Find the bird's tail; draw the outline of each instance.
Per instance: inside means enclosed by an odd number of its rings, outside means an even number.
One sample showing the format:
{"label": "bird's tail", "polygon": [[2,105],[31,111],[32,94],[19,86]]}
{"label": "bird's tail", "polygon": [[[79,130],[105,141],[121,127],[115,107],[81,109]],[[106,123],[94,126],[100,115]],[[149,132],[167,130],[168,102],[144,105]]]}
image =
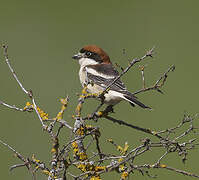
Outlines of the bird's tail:
{"label": "bird's tail", "polygon": [[143,108],[144,108],[153,109],[151,108],[150,107],[145,105],[136,99],[138,98],[131,93],[129,91],[128,93],[124,95],[124,99],[126,100],[133,106],[137,105]]}

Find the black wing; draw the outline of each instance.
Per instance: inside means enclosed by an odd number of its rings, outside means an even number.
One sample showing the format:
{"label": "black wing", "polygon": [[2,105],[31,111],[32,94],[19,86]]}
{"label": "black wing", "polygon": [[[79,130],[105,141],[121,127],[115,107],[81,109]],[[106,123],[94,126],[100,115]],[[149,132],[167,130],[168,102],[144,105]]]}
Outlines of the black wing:
{"label": "black wing", "polygon": [[[89,65],[85,67],[86,72],[87,76],[87,80],[91,82],[92,83],[93,81],[93,83],[98,85],[105,89],[109,84],[111,84],[114,79],[117,78],[119,74],[117,70],[116,71],[112,65],[113,64],[102,64],[98,65]],[[113,90],[119,92],[123,92],[127,91],[125,86],[119,78],[110,88],[110,90]],[[94,73],[90,73],[90,70],[94,70],[96,72],[94,76]],[[107,76],[107,78],[103,77],[106,76]]]}
{"label": "black wing", "polygon": [[[99,76],[97,76],[87,72],[87,77],[91,84],[92,83],[93,83],[98,85],[105,89],[106,87],[112,83],[115,79],[115,78],[106,79],[106,78]],[[119,92],[126,92],[127,90],[123,82],[119,79],[110,87],[110,90],[113,90]]]}
{"label": "black wing", "polygon": [[[143,108],[147,108],[151,109],[151,108],[145,105],[139,101],[138,101],[136,96],[135,96],[127,90],[123,82],[119,79],[115,82],[115,83],[111,85],[110,90],[111,90],[122,93],[124,96],[124,98],[128,100],[132,106],[136,106],[134,105],[136,104]],[[87,77],[88,82],[92,84],[92,83],[96,84],[105,89],[108,86],[118,77],[118,73],[117,76],[113,76],[113,78],[105,78],[99,75],[95,75],[86,71]]]}

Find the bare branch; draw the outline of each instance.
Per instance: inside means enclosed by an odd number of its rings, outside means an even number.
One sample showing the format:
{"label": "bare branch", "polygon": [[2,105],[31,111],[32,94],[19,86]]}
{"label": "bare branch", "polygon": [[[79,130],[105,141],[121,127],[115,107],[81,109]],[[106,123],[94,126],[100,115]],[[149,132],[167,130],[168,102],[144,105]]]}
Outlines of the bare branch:
{"label": "bare branch", "polygon": [[[20,167],[27,167],[32,176],[33,180],[37,180],[35,174],[39,171],[47,176],[47,180],[66,180],[71,178],[75,180],[96,179],[101,179],[101,174],[107,173],[114,171],[118,173],[121,180],[125,180],[135,171],[150,177],[157,177],[150,174],[153,169],[164,169],[187,176],[199,178],[199,176],[193,173],[190,173],[185,170],[177,169],[163,163],[168,154],[175,153],[181,158],[183,163],[186,161],[191,150],[196,149],[199,145],[198,139],[194,136],[198,133],[199,128],[195,126],[195,122],[198,117],[193,117],[189,115],[185,114],[181,122],[175,126],[170,128],[157,131],[151,130],[149,127],[145,128],[133,125],[122,120],[117,120],[109,115],[114,112],[112,105],[107,106],[104,111],[100,111],[100,109],[104,103],[104,94],[107,93],[112,85],[132,68],[136,63],[140,62],[148,57],[153,57],[154,47],[143,56],[141,58],[133,59],[125,69],[121,67],[121,74],[114,79],[100,94],[87,93],[87,87],[84,87],[79,97],[77,107],[76,105],[75,114],[69,119],[74,121],[65,120],[63,116],[68,104],[69,98],[67,97],[61,100],[61,107],[55,118],[48,118],[48,114],[39,108],[31,90],[26,90],[17,76],[8,58],[8,46],[3,45],[5,60],[13,76],[24,93],[31,99],[31,103],[27,102],[25,108],[19,108],[13,105],[0,101],[0,105],[22,112],[26,111],[30,112],[35,111],[39,119],[43,129],[48,132],[51,142],[51,158],[50,165],[42,160],[36,159],[34,155],[30,159],[23,156],[12,147],[0,139],[0,143],[5,146],[14,153],[23,162],[20,164],[16,164],[10,167],[10,170]],[[112,153],[106,153],[103,148],[104,143],[102,138],[100,139],[102,131],[101,127],[86,124],[91,120],[97,121],[100,117],[110,121],[136,130],[155,137],[151,139],[146,137],[139,141],[140,145],[128,144],[126,140],[123,147],[120,145],[111,138],[107,140],[118,151],[109,151]],[[161,89],[167,80],[168,73],[174,70],[176,66],[172,65],[168,70],[164,72],[152,86],[146,87],[146,80],[144,72],[144,66],[140,66],[142,81],[142,88],[134,93],[135,94],[151,90],[155,90],[162,93]],[[85,117],[82,118],[84,102],[90,98],[100,98],[101,102],[93,113],[89,114]],[[142,163],[138,163],[137,159],[142,158],[146,152],[151,153],[155,149],[162,149],[162,156],[154,155],[154,164],[150,164],[146,161]],[[65,131],[71,134],[69,138],[63,140],[60,133]],[[72,167],[80,170],[79,174],[72,172],[70,167]],[[68,125],[72,123],[74,125]]]}
{"label": "bare branch", "polygon": [[8,56],[8,46],[7,45],[3,45],[4,53],[5,60],[13,76],[17,82],[18,84],[24,92],[28,95],[29,93],[23,86],[21,82],[19,80],[15,72],[10,63]]}
{"label": "bare branch", "polygon": [[145,55],[140,58],[136,58],[131,61],[128,67],[123,70],[120,75],[113,80],[105,89],[102,94],[104,94],[113,84],[125,74],[129,71],[129,69],[135,65],[136,63],[140,62],[146,58],[149,57],[153,57],[154,48],[156,47],[154,47],[148,51],[147,52]]}
{"label": "bare branch", "polygon": [[0,101],[0,105],[2,105],[11,109],[15,109],[14,110],[23,112],[26,111],[26,110],[19,108],[14,105],[10,105],[2,101]]}
{"label": "bare branch", "polygon": [[174,71],[175,67],[173,64],[170,68],[169,66],[169,69],[162,75],[160,77],[155,83],[153,86],[145,88],[143,88],[133,93],[135,96],[135,94],[139,94],[139,93],[148,91],[153,90],[155,90],[161,93],[163,93],[161,89],[160,91],[160,89],[164,84],[165,83],[168,76],[168,74],[170,71]]}

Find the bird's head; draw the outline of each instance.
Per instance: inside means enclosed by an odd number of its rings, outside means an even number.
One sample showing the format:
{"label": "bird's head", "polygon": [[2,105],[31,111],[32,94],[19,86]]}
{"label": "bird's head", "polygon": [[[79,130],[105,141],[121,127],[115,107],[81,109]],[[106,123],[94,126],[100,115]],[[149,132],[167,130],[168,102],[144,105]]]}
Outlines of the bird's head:
{"label": "bird's head", "polygon": [[110,58],[109,57],[106,52],[97,46],[95,45],[87,45],[89,46],[84,46],[79,52],[79,53],[74,55],[72,58],[79,61],[80,66],[92,65],[101,64],[111,64]]}

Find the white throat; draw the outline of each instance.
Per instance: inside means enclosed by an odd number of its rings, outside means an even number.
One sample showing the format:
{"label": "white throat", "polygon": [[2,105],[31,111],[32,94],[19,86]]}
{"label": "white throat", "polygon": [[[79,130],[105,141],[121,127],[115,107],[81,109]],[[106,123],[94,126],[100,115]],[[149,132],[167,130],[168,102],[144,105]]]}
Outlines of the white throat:
{"label": "white throat", "polygon": [[88,65],[95,65],[99,63],[94,60],[89,58],[81,58],[80,60],[79,58],[79,63],[81,67],[84,67]]}

